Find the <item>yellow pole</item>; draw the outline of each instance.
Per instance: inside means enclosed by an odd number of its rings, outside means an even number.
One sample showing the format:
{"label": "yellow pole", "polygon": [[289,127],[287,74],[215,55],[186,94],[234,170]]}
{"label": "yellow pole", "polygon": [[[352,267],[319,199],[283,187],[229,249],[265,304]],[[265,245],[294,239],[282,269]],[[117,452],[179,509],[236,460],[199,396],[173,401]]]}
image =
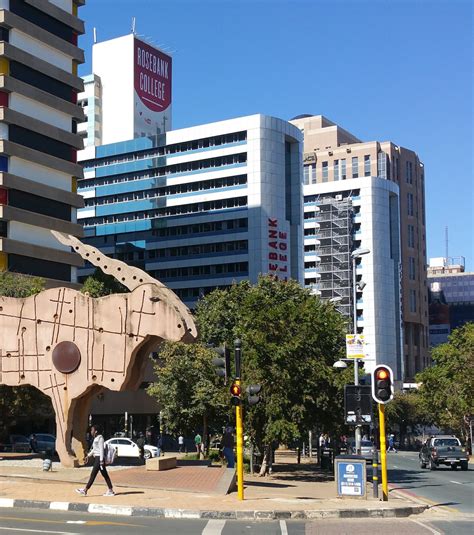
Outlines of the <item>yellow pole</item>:
{"label": "yellow pole", "polygon": [[[244,500],[244,485],[243,476],[244,472],[243,467],[243,429],[242,406],[241,400],[236,407],[236,418],[237,452],[237,478],[238,496],[240,500]],[[241,381],[237,379],[234,384],[241,385]]]}
{"label": "yellow pole", "polygon": [[378,403],[379,411],[379,417],[380,439],[381,463],[382,489],[383,501],[388,501],[388,489],[387,470],[386,447],[385,415],[385,405]]}

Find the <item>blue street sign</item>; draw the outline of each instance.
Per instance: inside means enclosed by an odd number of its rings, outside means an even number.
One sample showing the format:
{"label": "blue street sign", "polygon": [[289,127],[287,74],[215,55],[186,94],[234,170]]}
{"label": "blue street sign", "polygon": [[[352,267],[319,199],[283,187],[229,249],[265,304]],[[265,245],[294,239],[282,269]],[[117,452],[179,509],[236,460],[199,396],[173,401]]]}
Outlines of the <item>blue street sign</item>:
{"label": "blue street sign", "polygon": [[365,497],[366,491],[365,484],[366,486],[366,463],[365,459],[359,457],[349,458],[348,455],[340,458],[336,457],[336,472],[338,495],[341,496]]}

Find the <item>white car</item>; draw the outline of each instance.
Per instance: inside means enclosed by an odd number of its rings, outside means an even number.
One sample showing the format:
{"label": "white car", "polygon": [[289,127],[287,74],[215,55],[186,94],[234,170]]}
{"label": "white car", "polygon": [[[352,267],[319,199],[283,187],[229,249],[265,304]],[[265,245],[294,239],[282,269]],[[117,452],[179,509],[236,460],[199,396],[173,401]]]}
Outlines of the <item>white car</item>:
{"label": "white car", "polygon": [[[138,445],[129,438],[118,438],[113,438],[106,441],[104,443],[113,447],[117,450],[117,457],[134,457],[138,458],[140,453]],[[156,457],[158,454],[158,448],[150,445],[145,445],[144,448],[145,451],[144,454],[145,459],[148,459],[152,457]]]}

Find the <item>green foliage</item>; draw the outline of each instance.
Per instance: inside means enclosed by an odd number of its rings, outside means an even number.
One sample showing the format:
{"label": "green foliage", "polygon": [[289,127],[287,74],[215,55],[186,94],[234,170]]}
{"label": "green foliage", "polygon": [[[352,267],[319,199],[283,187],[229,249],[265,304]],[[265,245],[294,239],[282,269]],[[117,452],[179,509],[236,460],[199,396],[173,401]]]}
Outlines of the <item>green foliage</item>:
{"label": "green foliage", "polygon": [[4,271],[0,271],[0,295],[7,297],[25,298],[31,295],[38,293],[44,289],[44,280],[39,277],[31,277],[26,275]]}
{"label": "green foliage", "polygon": [[244,385],[258,383],[262,385],[262,403],[245,409],[245,431],[260,448],[274,441],[286,443],[300,439],[309,428],[319,425],[329,430],[335,428],[342,418],[342,380],[332,367],[333,362],[343,356],[344,338],[344,320],[335,310],[332,304],[323,302],[302,288],[295,281],[283,282],[269,276],[262,276],[254,287],[245,281],[224,290],[215,290],[198,303],[196,315],[202,341],[216,345],[226,343],[232,347],[235,339],[241,338],[243,351],[242,370]]}
{"label": "green foliage", "polygon": [[[30,386],[12,387],[4,385],[0,385],[0,434],[5,438],[9,433],[9,429],[34,411],[36,415],[48,415],[52,414],[52,409],[50,399],[35,388]],[[44,280],[38,277],[30,277],[25,275],[3,271],[5,272],[0,272],[0,295],[5,297],[24,298],[38,293],[44,289]]]}
{"label": "green foliage", "polygon": [[385,406],[385,412],[387,423],[390,429],[394,425],[398,425],[402,438],[406,435],[408,425],[413,429],[418,425],[428,425],[432,423],[429,414],[426,414],[423,401],[418,391],[412,391],[408,392],[396,392],[392,401]]}
{"label": "green foliage", "polygon": [[432,351],[433,366],[418,374],[416,380],[421,383],[419,393],[425,411],[432,415],[433,422],[438,426],[466,436],[468,429],[465,418],[474,414],[474,323],[469,323],[460,328],[453,331],[448,342],[436,347]]}
{"label": "green foliage", "polygon": [[211,361],[214,354],[207,348],[199,344],[188,345],[181,343],[173,343],[166,342],[160,347],[159,361],[154,365],[157,381],[148,387],[147,392],[163,407],[162,413],[166,428],[169,432],[177,434],[181,433],[192,434],[202,428],[204,417],[215,426],[223,426],[226,421],[228,410],[228,403],[218,379],[215,375]]}
{"label": "green foliage", "polygon": [[90,297],[97,298],[108,295],[118,293],[126,293],[130,291],[111,275],[106,274],[99,268],[97,268],[93,275],[88,277],[85,281],[81,290],[82,293],[87,293]]}

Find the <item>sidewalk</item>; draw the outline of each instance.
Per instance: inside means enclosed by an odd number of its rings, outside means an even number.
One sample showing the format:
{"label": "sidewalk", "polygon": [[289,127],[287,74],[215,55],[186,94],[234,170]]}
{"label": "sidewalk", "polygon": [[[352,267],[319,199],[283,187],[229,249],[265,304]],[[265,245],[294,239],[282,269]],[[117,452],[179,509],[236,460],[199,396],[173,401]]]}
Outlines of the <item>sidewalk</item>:
{"label": "sidewalk", "polygon": [[[137,467],[111,467],[110,474],[117,495],[113,497],[102,496],[106,489],[100,474],[87,497],[79,497],[73,489],[83,486],[89,477],[90,468],[70,469],[54,465],[54,472],[43,472],[40,466],[22,465],[11,466],[11,461],[0,461],[0,507],[34,507],[107,513],[123,515],[142,515],[173,518],[206,518],[247,519],[339,517],[406,516],[423,512],[427,507],[399,497],[391,497],[389,502],[374,500],[369,495],[367,500],[337,498],[335,485],[330,473],[323,472],[314,464],[305,459],[297,466],[295,455],[290,452],[278,453],[273,474],[267,478],[245,475],[245,501],[238,500],[237,493],[225,495],[215,495],[212,485],[199,485],[223,470],[219,468],[193,468],[194,479],[186,490],[173,490],[155,487],[145,480]],[[160,484],[175,485],[173,478],[183,478],[184,470],[176,469],[154,474],[161,474]]]}

